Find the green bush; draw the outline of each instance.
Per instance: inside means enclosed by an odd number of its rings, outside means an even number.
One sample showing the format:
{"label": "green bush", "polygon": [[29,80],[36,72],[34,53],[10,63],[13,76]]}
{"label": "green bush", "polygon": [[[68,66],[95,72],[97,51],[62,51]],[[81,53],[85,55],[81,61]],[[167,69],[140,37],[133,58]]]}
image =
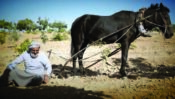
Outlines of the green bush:
{"label": "green bush", "polygon": [[47,39],[48,41],[48,37],[43,31],[40,37],[41,38],[43,43],[46,43]]}
{"label": "green bush", "polygon": [[15,50],[17,53],[19,55],[28,49],[28,47],[31,43],[32,42],[28,39],[25,40],[19,45],[15,47]]}
{"label": "green bush", "polygon": [[138,47],[136,46],[135,42],[133,42],[132,44],[131,42],[130,49],[134,49]]}
{"label": "green bush", "polygon": [[175,24],[173,24],[173,29],[175,33]]}
{"label": "green bush", "polygon": [[160,32],[160,29],[157,27],[156,27],[151,30],[153,31]]}
{"label": "green bush", "polygon": [[34,34],[38,34],[42,32],[41,31],[37,29],[35,30],[34,30],[30,33]]}
{"label": "green bush", "polygon": [[68,35],[68,33],[57,33],[53,38],[53,40],[59,41],[66,40],[69,38]]}
{"label": "green bush", "polygon": [[101,53],[101,58],[105,60],[107,63],[108,56],[111,52],[111,49],[109,48],[104,49]]}
{"label": "green bush", "polygon": [[7,33],[5,32],[0,32],[0,44],[4,44],[6,40],[6,37]]}
{"label": "green bush", "polygon": [[54,30],[52,29],[48,29],[47,32],[50,33],[54,32]]}
{"label": "green bush", "polygon": [[9,34],[9,40],[12,41],[18,41],[20,37],[20,34],[15,31],[10,33]]}
{"label": "green bush", "polygon": [[94,42],[92,42],[93,47],[94,46],[98,46],[101,47],[107,43],[103,41],[100,40],[102,39],[98,40]]}

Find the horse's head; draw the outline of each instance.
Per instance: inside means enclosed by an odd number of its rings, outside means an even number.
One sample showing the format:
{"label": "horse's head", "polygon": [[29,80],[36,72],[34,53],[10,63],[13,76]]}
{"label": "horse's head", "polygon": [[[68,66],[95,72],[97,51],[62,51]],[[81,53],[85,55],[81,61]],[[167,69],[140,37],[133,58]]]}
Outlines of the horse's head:
{"label": "horse's head", "polygon": [[171,38],[173,35],[173,27],[172,27],[170,18],[169,13],[170,12],[168,8],[166,7],[161,3],[159,4],[161,5],[155,4],[156,5],[152,5],[145,11],[145,15],[144,16],[146,17],[150,15],[153,15],[147,19],[146,19],[145,23],[148,28],[150,29],[155,27],[159,27],[159,28],[162,32],[165,38]]}

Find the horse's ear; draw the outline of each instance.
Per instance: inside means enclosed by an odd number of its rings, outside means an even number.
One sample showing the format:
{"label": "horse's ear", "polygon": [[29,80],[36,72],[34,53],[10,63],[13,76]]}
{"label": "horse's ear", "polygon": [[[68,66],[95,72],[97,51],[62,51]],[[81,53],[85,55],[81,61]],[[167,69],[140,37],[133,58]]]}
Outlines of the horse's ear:
{"label": "horse's ear", "polygon": [[160,8],[163,8],[164,6],[161,2],[160,4]]}
{"label": "horse's ear", "polygon": [[162,4],[164,3],[160,3],[160,9],[164,10],[168,12],[170,12],[169,8],[167,8],[167,7]]}
{"label": "horse's ear", "polygon": [[156,3],[155,8],[158,8],[158,4],[157,5]]}
{"label": "horse's ear", "polygon": [[151,7],[149,8],[155,9],[159,7],[159,4],[151,4]]}

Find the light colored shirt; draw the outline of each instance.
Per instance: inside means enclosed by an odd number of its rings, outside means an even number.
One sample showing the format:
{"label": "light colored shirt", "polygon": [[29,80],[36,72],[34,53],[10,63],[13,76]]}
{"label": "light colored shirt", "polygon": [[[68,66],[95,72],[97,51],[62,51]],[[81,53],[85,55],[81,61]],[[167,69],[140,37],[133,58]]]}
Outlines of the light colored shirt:
{"label": "light colored shirt", "polygon": [[50,62],[48,58],[44,53],[40,51],[38,54],[38,57],[37,58],[33,58],[29,55],[31,54],[26,51],[23,53],[8,65],[8,68],[12,70],[13,69],[14,69],[16,65],[21,63],[24,62],[25,70],[26,72],[39,75],[43,75],[46,74],[50,76],[52,70]]}

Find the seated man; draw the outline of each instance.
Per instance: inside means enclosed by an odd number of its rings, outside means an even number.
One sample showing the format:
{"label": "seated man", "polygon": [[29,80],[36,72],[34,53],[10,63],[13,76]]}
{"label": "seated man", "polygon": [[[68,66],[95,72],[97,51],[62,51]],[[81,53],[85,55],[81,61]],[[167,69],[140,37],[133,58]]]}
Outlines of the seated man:
{"label": "seated man", "polygon": [[[36,42],[32,42],[30,46],[29,44],[28,50],[23,53],[8,65],[6,69],[2,75],[0,79],[0,85],[1,87],[6,86],[8,86],[8,82],[11,81],[12,81],[19,86],[32,86],[39,85],[44,82],[44,83],[48,83],[50,74],[52,70],[51,65],[48,58],[43,52],[39,51],[40,49],[40,44]],[[24,62],[25,70],[20,70],[15,66],[18,64],[22,62]]]}
{"label": "seated man", "polygon": [[[141,36],[147,37],[151,37],[145,29],[143,25],[143,22],[141,21],[139,22],[138,26],[138,29],[141,34]],[[138,16],[139,20],[142,20],[144,16],[143,16],[146,9],[147,8],[143,8],[139,9],[139,11]]]}

